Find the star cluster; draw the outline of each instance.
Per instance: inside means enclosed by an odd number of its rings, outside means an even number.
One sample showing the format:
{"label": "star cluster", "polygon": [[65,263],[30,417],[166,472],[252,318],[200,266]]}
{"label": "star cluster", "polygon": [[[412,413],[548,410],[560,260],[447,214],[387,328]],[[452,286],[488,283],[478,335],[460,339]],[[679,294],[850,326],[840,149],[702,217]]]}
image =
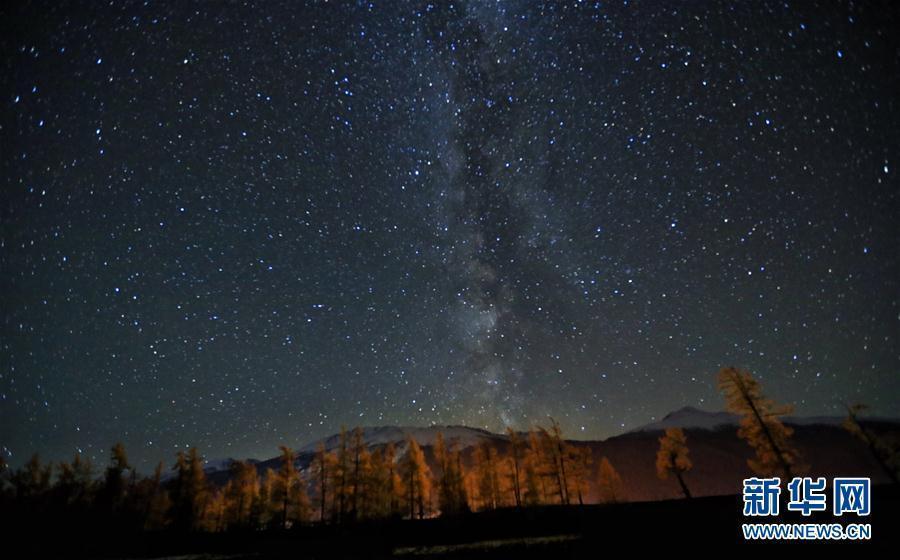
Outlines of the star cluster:
{"label": "star cluster", "polygon": [[121,439],[142,468],[193,444],[210,456],[269,457],[279,444],[297,445],[349,425],[454,423],[498,429],[558,419],[571,437],[596,438],[619,433],[684,405],[721,408],[713,374],[722,365],[741,365],[757,373],[769,393],[806,414],[840,414],[842,402],[866,401],[877,415],[896,414],[900,392],[898,337],[898,177],[900,58],[897,12],[885,6],[816,3],[444,2],[374,2],[336,3],[130,2],[3,7],[3,144],[0,446],[13,465],[37,450],[56,460],[80,451],[101,460],[110,444]]}

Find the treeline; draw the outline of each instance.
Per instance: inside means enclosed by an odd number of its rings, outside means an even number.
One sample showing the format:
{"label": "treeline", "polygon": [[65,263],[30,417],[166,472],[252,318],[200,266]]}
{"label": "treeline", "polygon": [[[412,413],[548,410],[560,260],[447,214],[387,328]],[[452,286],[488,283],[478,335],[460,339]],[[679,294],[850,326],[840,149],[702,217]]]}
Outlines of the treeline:
{"label": "treeline", "polygon": [[[508,427],[506,441],[499,444],[486,440],[465,453],[438,433],[429,458],[415,439],[407,437],[400,453],[393,443],[374,448],[365,443],[363,429],[341,430],[337,445],[329,450],[321,442],[304,471],[298,470],[296,453],[283,445],[278,468],[261,470],[255,462],[233,461],[226,484],[216,485],[207,480],[203,460],[196,448],[177,454],[170,476],[161,462],[150,476],[140,476],[130,463],[123,445],[112,446],[110,460],[102,473],[96,473],[91,462],[76,454],[71,462],[44,465],[36,454],[21,468],[11,471],[0,456],[0,509],[33,519],[79,519],[137,530],[224,531],[284,528],[311,523],[349,523],[365,520],[393,518],[420,518],[502,508],[618,502],[625,498],[621,476],[605,456],[595,462],[590,446],[567,442],[558,423],[551,419],[551,426],[520,433]],[[792,410],[765,397],[757,380],[748,372],[728,367],[719,373],[719,384],[729,410],[741,416],[738,433],[755,451],[749,465],[759,476],[781,475],[786,480],[806,470],[791,440],[792,430],[779,419]],[[692,496],[684,474],[692,468],[686,436],[680,428],[671,428],[661,437],[655,466],[660,479],[674,478],[686,499]],[[864,441],[891,480],[897,482],[898,446],[864,426],[858,419],[859,406],[849,407],[845,428]]]}
{"label": "treeline", "polygon": [[299,471],[295,452],[282,445],[279,467],[262,470],[250,461],[232,461],[227,483],[217,486],[207,479],[204,460],[196,448],[178,453],[169,477],[162,462],[150,476],[141,476],[130,463],[122,443],[112,447],[109,463],[99,477],[90,461],[78,454],[69,462],[43,464],[36,454],[22,467],[13,471],[0,462],[0,498],[4,510],[50,518],[69,517],[99,520],[134,529],[196,531],[256,530],[266,528],[283,528],[309,523],[339,523],[388,518],[421,518],[514,506],[525,507],[549,504],[585,504],[590,494],[598,501],[613,502],[623,498],[621,478],[606,458],[601,460],[595,477],[590,448],[567,443],[557,422],[553,421],[549,428],[538,427],[524,435],[510,429],[503,449],[486,440],[466,454],[439,432],[429,460],[417,440],[407,437],[399,454],[393,442],[373,449],[365,442],[362,428],[341,431],[336,448],[327,450],[321,442],[305,471]]}

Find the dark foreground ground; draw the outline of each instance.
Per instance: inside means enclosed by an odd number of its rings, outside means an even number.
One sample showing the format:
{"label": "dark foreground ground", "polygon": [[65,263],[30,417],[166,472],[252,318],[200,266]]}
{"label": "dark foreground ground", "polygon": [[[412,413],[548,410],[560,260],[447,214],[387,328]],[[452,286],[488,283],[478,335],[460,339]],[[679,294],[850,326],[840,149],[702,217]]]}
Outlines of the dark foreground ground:
{"label": "dark foreground ground", "polygon": [[58,557],[215,559],[276,558],[402,558],[415,559],[526,558],[595,558],[602,554],[629,548],[659,547],[680,553],[745,546],[758,552],[784,545],[797,550],[807,547],[839,547],[867,558],[893,554],[900,539],[900,489],[893,487],[875,487],[872,498],[872,514],[864,519],[853,516],[836,519],[829,514],[803,518],[798,515],[780,515],[777,522],[872,523],[872,541],[789,542],[743,542],[740,524],[754,520],[742,517],[740,496],[732,496],[661,502],[577,507],[546,507],[533,510],[506,510],[473,514],[459,518],[375,523],[341,527],[306,527],[300,530],[235,534],[181,535],[168,533],[148,534],[124,534],[107,531],[73,534],[61,528],[40,527],[34,532],[6,525],[3,529],[3,557]]}

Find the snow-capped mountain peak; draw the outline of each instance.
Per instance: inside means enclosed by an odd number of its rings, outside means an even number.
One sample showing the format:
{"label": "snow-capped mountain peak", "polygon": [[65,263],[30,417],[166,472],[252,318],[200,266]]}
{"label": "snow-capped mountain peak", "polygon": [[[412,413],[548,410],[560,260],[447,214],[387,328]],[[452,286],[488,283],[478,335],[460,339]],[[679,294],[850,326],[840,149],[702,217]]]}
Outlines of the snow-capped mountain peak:
{"label": "snow-capped mountain peak", "polygon": [[738,416],[725,411],[713,412],[705,411],[691,406],[687,406],[666,415],[662,420],[641,426],[630,431],[635,432],[662,431],[668,428],[685,428],[714,430],[724,426],[737,425],[739,420]]}
{"label": "snow-capped mountain peak", "polygon": [[[644,425],[629,431],[629,433],[659,431],[675,427],[687,429],[694,429],[715,430],[730,426],[737,426],[740,420],[739,416],[725,411],[709,412],[691,406],[687,406],[667,414],[662,420]],[[786,424],[807,426],[816,425],[839,426],[844,418],[840,416],[817,416],[809,417],[785,416],[780,419]],[[893,421],[889,419],[870,418],[870,420]]]}
{"label": "snow-capped mountain peak", "polygon": [[[435,444],[437,434],[441,433],[448,444],[455,443],[460,449],[475,445],[485,440],[491,440],[504,437],[481,429],[462,426],[432,426],[426,427],[378,426],[362,428],[363,440],[368,447],[378,446],[393,443],[400,445],[410,436],[421,446],[431,446]],[[299,448],[298,453],[312,453],[316,451],[320,442],[324,443],[326,450],[334,450],[340,446],[340,434],[334,434],[321,440],[317,440],[306,444]],[[348,442],[352,440],[352,430],[347,430]]]}

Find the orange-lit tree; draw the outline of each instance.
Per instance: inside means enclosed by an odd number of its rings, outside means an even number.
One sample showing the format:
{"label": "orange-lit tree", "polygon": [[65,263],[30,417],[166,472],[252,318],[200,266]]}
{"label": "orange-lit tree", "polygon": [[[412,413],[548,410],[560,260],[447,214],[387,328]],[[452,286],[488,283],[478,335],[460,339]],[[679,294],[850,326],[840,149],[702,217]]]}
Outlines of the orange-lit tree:
{"label": "orange-lit tree", "polygon": [[894,484],[900,483],[900,477],[898,473],[900,469],[900,448],[895,441],[891,441],[863,424],[859,417],[859,413],[867,409],[867,405],[859,404],[846,406],[848,414],[842,425],[849,432],[865,443],[870,452],[884,472]]}
{"label": "orange-lit tree", "polygon": [[461,513],[467,509],[467,505],[460,454],[455,448],[453,444],[446,445],[443,434],[439,432],[436,437],[434,453],[438,471],[436,475],[439,507],[442,515],[452,515]]}
{"label": "orange-lit tree", "polygon": [[425,517],[431,493],[431,473],[422,450],[416,440],[412,436],[407,436],[407,450],[401,462],[400,468],[406,491],[406,498],[409,515],[411,519],[417,516],[421,519]]}
{"label": "orange-lit tree", "polygon": [[683,478],[683,474],[692,468],[692,463],[689,457],[689,452],[686,442],[686,437],[682,429],[677,428],[667,428],[664,435],[659,438],[660,446],[658,450],[656,462],[657,476],[662,480],[666,480],[670,474],[675,476],[685,497],[691,499],[691,494]]}
{"label": "orange-lit tree", "polygon": [[511,486],[516,507],[521,507],[523,502],[522,497],[523,492],[522,487],[522,483],[525,453],[525,449],[522,441],[517,432],[510,427],[507,427],[507,435],[509,442],[509,458],[510,466],[509,470]]}
{"label": "orange-lit tree", "polygon": [[620,501],[624,498],[623,489],[623,484],[620,476],[611,463],[605,456],[600,461],[598,471],[597,490],[598,498],[601,503],[616,503]]}
{"label": "orange-lit tree", "polygon": [[721,369],[718,378],[718,385],[726,400],[727,409],[741,417],[738,436],[746,440],[755,452],[755,457],[747,462],[753,471],[762,476],[769,476],[780,473],[785,484],[801,469],[798,464],[799,455],[790,440],[793,430],[782,423],[780,417],[792,412],[793,408],[789,405],[779,405],[763,395],[759,382],[748,371],[730,367]]}

